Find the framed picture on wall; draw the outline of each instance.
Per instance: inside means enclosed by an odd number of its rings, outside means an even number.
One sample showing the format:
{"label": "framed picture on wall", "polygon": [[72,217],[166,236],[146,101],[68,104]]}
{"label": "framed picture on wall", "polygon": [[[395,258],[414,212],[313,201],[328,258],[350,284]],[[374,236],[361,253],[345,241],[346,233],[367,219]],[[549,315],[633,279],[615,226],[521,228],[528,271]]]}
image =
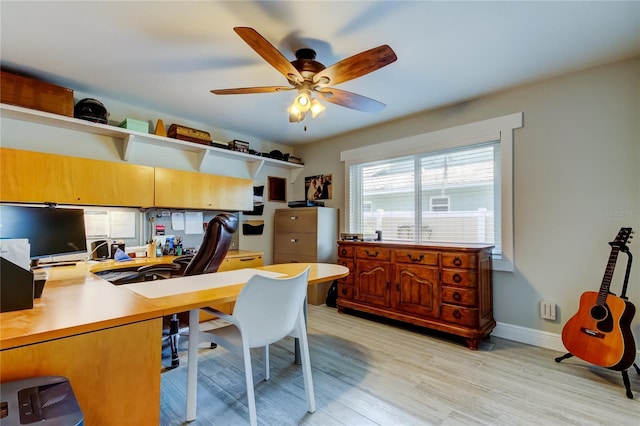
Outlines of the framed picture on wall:
{"label": "framed picture on wall", "polygon": [[305,177],[305,200],[327,200],[332,199],[332,175],[328,174],[320,175]]}
{"label": "framed picture on wall", "polygon": [[268,201],[286,202],[286,179],[277,177],[268,177]]}

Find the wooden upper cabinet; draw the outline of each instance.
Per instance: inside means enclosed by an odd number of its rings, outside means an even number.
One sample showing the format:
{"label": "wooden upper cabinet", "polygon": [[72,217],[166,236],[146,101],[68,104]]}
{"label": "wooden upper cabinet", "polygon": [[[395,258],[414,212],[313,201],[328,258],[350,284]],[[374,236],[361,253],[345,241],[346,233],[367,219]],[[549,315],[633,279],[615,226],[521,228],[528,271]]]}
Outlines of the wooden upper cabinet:
{"label": "wooden upper cabinet", "polygon": [[253,180],[193,172],[161,168],[155,168],[155,205],[159,207],[167,207],[199,209],[207,209],[240,211],[253,209]]}
{"label": "wooden upper cabinet", "polygon": [[146,207],[153,206],[153,198],[154,176],[152,167],[35,152],[1,148],[0,153],[1,179],[0,200],[4,202],[23,202],[38,203],[49,202],[62,204],[116,206],[135,206]]}

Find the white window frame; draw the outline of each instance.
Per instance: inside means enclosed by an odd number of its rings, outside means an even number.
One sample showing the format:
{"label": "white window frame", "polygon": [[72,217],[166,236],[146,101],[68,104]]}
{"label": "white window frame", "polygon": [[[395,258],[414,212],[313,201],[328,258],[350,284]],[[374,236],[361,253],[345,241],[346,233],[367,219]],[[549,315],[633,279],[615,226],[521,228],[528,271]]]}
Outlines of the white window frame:
{"label": "white window frame", "polygon": [[[341,152],[341,161],[345,162],[345,206],[349,206],[350,170],[351,165],[383,160],[455,148],[493,141],[499,141],[501,149],[501,219],[502,255],[500,259],[494,259],[493,264],[494,270],[503,271],[514,271],[513,210],[513,129],[523,128],[523,112],[512,114],[395,140],[348,150]],[[350,214],[345,214],[346,224],[346,229],[350,229]]]}

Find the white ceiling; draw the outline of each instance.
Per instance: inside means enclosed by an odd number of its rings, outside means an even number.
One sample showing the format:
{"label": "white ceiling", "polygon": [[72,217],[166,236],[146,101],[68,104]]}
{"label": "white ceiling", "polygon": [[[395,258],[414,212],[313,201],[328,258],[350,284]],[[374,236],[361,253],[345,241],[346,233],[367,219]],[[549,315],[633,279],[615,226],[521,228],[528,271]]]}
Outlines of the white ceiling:
{"label": "white ceiling", "polygon": [[[640,1],[620,2],[544,1],[540,2],[330,1],[231,1],[196,2],[176,1],[44,2],[1,0],[1,65],[102,99],[112,99],[226,130],[282,144],[306,143],[424,111],[464,101],[518,85],[640,54]],[[393,48],[399,60],[384,68],[336,87],[381,101],[388,106],[380,113],[365,113],[330,104],[320,117],[290,124],[286,109],[293,99],[294,92],[216,96],[209,90],[253,86],[287,85],[286,79],[268,64],[232,30],[236,25],[253,27],[292,61],[297,48],[310,47],[317,51],[317,60],[327,66],[357,53],[386,43]]]}

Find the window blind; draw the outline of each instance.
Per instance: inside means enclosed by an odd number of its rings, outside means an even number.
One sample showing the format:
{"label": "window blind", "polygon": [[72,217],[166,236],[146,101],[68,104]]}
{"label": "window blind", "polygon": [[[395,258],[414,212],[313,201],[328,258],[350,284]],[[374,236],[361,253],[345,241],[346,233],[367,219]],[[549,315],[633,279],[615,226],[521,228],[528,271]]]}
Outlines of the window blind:
{"label": "window blind", "polygon": [[442,242],[447,243],[479,243],[495,245],[494,256],[501,254],[500,219],[500,145],[497,141],[396,158],[350,165],[350,177],[349,200],[350,232],[371,235],[380,229],[384,240],[414,243]]}

